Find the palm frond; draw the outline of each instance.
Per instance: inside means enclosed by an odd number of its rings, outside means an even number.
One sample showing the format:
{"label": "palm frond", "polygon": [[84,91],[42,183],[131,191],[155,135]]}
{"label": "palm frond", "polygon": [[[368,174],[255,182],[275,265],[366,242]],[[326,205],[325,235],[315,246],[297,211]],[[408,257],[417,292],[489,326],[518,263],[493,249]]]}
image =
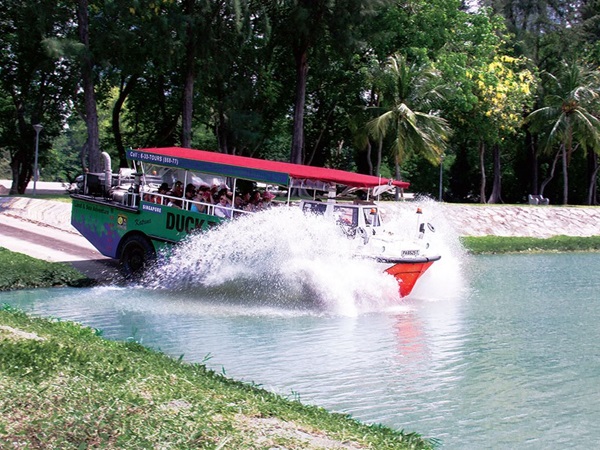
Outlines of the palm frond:
{"label": "palm frond", "polygon": [[440,84],[440,74],[432,65],[415,63],[410,64],[405,56],[396,54],[388,58],[387,68],[390,90],[388,94],[387,110],[378,117],[370,121],[367,126],[372,137],[381,138],[393,133],[394,138],[392,150],[400,163],[413,153],[421,153],[434,164],[438,164],[441,155],[445,150],[450,132],[448,124],[444,119],[424,111],[429,111],[433,108],[434,102],[444,99],[442,90],[437,88]]}

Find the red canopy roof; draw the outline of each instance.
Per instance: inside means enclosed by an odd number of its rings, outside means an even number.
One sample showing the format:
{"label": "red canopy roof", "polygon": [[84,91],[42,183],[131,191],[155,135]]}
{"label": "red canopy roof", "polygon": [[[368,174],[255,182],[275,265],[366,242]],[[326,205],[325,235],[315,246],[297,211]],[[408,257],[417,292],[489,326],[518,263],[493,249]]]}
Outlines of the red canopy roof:
{"label": "red canopy roof", "polygon": [[371,188],[381,185],[390,184],[402,188],[408,188],[410,183],[385,178],[333,169],[260,159],[199,150],[176,147],[167,147],[163,148],[147,148],[135,150],[129,150],[127,154],[128,159],[177,167],[207,173],[236,178],[243,178],[275,184],[288,185],[290,179],[319,181],[360,188]]}

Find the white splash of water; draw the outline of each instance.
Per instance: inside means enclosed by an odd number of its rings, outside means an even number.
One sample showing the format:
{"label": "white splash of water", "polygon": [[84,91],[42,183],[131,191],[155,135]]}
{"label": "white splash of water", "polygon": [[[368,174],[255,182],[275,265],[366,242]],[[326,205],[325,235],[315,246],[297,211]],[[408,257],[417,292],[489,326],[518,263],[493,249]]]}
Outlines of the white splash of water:
{"label": "white splash of water", "polygon": [[173,249],[169,259],[154,269],[149,278],[156,281],[148,283],[149,287],[202,292],[202,296],[258,306],[273,305],[289,308],[320,308],[340,315],[355,315],[399,300],[395,281],[368,262],[352,258],[353,243],[346,238],[338,227],[319,217],[305,215],[297,208],[282,207],[239,218],[204,233],[193,236]]}
{"label": "white splash of water", "polygon": [[[172,250],[170,256],[154,269],[146,285],[152,288],[173,290],[183,292],[188,296],[199,296],[227,304],[255,308],[274,307],[297,310],[318,310],[339,315],[354,316],[366,312],[385,309],[401,302],[396,281],[371,262],[352,257],[355,243],[347,238],[336,225],[316,216],[307,216],[297,208],[282,207],[239,218],[204,233],[191,236]],[[457,238],[446,230],[448,224],[442,224],[443,233],[429,233],[431,244],[441,248],[442,260],[434,264],[424,276],[430,278],[418,283],[411,297],[441,297],[448,294],[448,284],[458,274],[462,248]],[[415,236],[418,228],[414,204],[389,203],[383,206],[386,222],[402,230],[411,238]],[[436,213],[433,202],[425,210]],[[440,292],[435,291],[434,287],[442,287]]]}

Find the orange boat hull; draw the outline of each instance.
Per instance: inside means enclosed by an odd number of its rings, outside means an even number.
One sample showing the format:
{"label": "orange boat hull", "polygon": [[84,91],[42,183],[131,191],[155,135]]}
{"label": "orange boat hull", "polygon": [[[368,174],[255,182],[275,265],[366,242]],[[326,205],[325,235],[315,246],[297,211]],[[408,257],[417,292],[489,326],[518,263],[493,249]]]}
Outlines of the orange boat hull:
{"label": "orange boat hull", "polygon": [[429,261],[415,262],[401,262],[397,263],[385,270],[385,272],[395,277],[399,285],[399,292],[401,297],[405,297],[411,293],[417,281],[433,263],[434,259]]}

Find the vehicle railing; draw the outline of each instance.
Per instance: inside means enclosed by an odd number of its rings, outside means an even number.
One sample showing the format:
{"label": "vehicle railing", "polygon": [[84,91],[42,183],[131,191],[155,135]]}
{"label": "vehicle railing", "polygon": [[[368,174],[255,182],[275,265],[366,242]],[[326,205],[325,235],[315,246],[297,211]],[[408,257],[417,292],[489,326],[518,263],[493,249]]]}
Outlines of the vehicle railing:
{"label": "vehicle railing", "polygon": [[[229,205],[216,204],[187,199],[183,197],[172,196],[156,192],[144,191],[141,195],[142,200],[148,202],[168,206],[168,202],[177,203],[181,203],[182,207],[171,205],[171,206],[179,209],[190,210],[193,203],[203,214],[215,215],[215,208],[218,207],[225,210],[231,211],[232,217],[238,217],[243,214],[251,214],[254,212],[239,209]],[[159,201],[155,201],[154,199],[159,199]]]}

